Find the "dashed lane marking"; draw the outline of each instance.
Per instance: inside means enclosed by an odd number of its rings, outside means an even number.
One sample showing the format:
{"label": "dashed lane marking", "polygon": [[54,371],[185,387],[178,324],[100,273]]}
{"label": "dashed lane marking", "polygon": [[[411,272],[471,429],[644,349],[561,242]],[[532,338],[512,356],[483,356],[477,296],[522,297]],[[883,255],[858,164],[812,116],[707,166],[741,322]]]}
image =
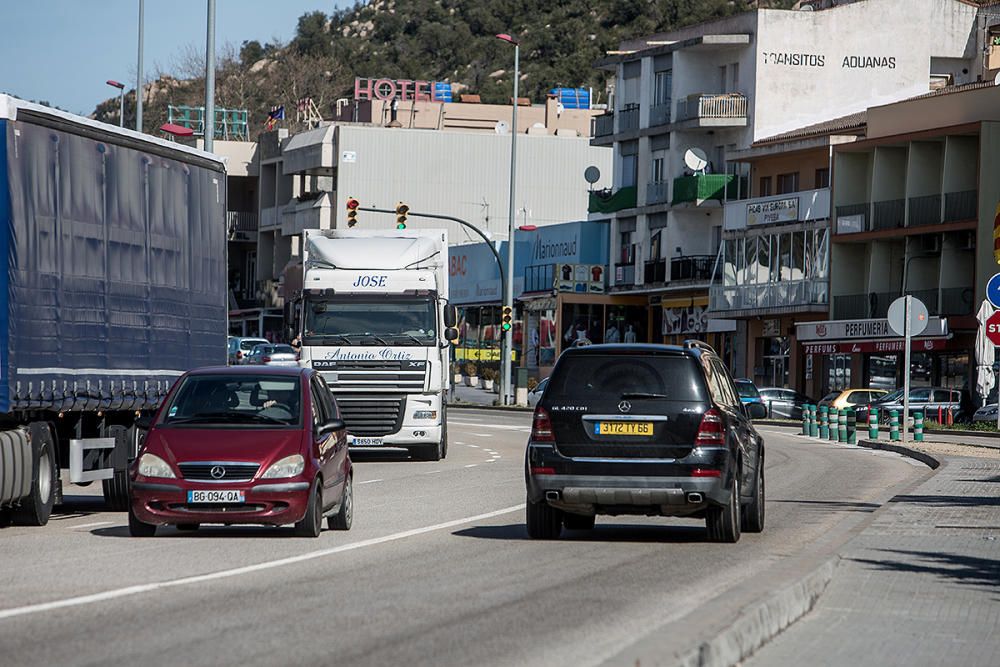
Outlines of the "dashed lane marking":
{"label": "dashed lane marking", "polygon": [[364,484],[368,484],[373,483],[380,482],[384,481],[384,477],[379,479],[366,480],[358,482],[359,485]]}
{"label": "dashed lane marking", "polygon": [[470,468],[475,467],[479,464],[468,464],[464,466],[466,468]]}
{"label": "dashed lane marking", "polygon": [[99,522],[94,522],[85,524],[75,525],[68,527],[73,530],[77,530],[107,525],[110,525],[114,522],[108,521],[101,521]]}

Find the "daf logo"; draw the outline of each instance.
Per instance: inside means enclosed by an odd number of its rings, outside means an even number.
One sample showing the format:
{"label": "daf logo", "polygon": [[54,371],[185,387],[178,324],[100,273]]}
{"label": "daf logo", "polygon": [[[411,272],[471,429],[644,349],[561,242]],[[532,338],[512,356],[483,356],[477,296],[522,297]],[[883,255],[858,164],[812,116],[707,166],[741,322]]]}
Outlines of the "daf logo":
{"label": "daf logo", "polygon": [[618,403],[618,407],[619,411],[623,413],[627,413],[631,411],[632,407],[629,401],[624,400]]}
{"label": "daf logo", "polygon": [[211,477],[215,479],[221,479],[226,476],[226,471],[224,467],[219,465],[211,467],[210,473]]}

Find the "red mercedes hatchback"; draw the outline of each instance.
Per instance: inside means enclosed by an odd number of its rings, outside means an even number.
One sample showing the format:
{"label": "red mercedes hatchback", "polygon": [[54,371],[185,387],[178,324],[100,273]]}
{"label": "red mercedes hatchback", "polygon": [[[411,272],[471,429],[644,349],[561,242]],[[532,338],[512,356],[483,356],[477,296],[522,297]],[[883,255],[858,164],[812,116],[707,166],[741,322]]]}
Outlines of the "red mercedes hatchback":
{"label": "red mercedes hatchback", "polygon": [[129,472],[132,481],[129,526],[131,536],[152,537],[159,525],[173,525],[182,530],[196,530],[202,523],[294,525],[296,536],[319,536],[324,516],[330,529],[349,530],[353,516],[352,467],[348,452],[345,425],[324,379],[310,368],[242,366],[197,369],[179,378],[151,422],[145,442]]}

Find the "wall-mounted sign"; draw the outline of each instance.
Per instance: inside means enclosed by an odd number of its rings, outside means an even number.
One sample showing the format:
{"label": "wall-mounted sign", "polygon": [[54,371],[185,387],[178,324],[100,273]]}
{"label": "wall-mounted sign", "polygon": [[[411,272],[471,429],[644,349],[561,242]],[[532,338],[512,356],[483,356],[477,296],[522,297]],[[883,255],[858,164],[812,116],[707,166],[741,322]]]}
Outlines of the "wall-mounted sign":
{"label": "wall-mounted sign", "polygon": [[588,293],[603,293],[605,289],[604,284],[605,267],[601,265],[573,264],[564,263],[555,266],[554,279],[554,289],[561,292]]}
{"label": "wall-mounted sign", "polygon": [[357,155],[355,151],[350,151],[346,150],[342,152],[342,162],[347,163],[355,163],[357,160]]}
{"label": "wall-mounted sign", "polygon": [[[818,343],[803,344],[803,352],[807,355],[807,359],[812,355],[818,355],[864,353],[889,354],[903,352],[905,348],[905,341],[900,338],[877,341]],[[931,351],[947,349],[948,340],[945,338],[937,338],[933,339],[914,339],[911,343],[911,351]]]}
{"label": "wall-mounted sign", "polygon": [[[833,341],[893,338],[898,337],[890,328],[888,319],[863,319],[859,320],[843,320],[796,324],[796,336],[799,341]],[[924,333],[924,337],[945,337],[949,334],[947,318],[936,317],[929,317],[927,327]]]}
{"label": "wall-mounted sign", "polygon": [[793,222],[798,220],[799,197],[793,197],[784,199],[753,203],[747,204],[747,225]]}
{"label": "wall-mounted sign", "polygon": [[777,337],[781,335],[780,319],[767,319],[762,321],[762,330],[761,335],[764,337]]}
{"label": "wall-mounted sign", "polygon": [[859,233],[864,231],[865,216],[861,213],[856,215],[837,216],[837,233],[842,234]]}
{"label": "wall-mounted sign", "polygon": [[402,101],[414,100],[448,101],[438,98],[433,81],[379,78],[363,78],[357,77],[355,81],[354,100],[387,100],[398,99]]}
{"label": "wall-mounted sign", "polygon": [[708,328],[707,306],[692,306],[685,308],[663,308],[662,331],[663,335],[698,333],[706,332]]}
{"label": "wall-mounted sign", "polygon": [[[821,68],[826,66],[826,55],[810,53],[762,52],[762,60],[764,65],[773,65],[791,67],[806,67]],[[833,61],[839,62],[842,69],[896,69],[896,58],[892,56],[847,55]]]}

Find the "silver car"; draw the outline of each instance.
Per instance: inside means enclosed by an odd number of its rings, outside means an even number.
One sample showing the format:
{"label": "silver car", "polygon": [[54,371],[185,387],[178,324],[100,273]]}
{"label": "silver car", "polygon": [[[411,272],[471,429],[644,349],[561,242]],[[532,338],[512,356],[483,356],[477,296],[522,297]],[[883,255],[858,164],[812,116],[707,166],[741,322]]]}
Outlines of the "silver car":
{"label": "silver car", "polygon": [[988,422],[997,423],[998,404],[994,402],[981,407],[974,413],[973,421],[978,422]]}
{"label": "silver car", "polygon": [[284,344],[259,344],[254,347],[246,358],[246,364],[253,365],[298,366],[298,355],[290,345]]}

